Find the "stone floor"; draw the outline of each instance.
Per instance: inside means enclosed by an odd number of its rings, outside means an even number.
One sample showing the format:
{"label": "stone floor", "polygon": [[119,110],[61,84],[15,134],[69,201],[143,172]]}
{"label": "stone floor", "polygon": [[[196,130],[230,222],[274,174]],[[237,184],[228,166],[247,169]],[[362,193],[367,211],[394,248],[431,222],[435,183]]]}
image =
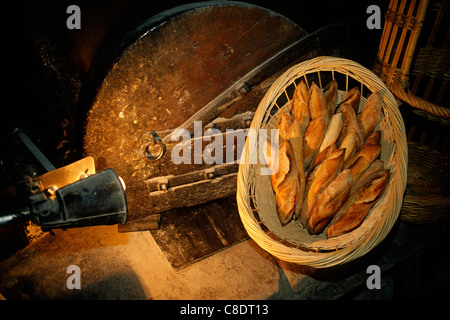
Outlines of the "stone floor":
{"label": "stone floor", "polygon": [[[252,240],[244,241],[179,270],[173,269],[148,231],[119,233],[116,226],[100,226],[65,230],[55,230],[55,235],[46,234],[0,264],[0,293],[7,299],[147,299],[176,300],[221,299],[227,300],[246,299],[374,299],[417,298],[423,294],[419,279],[422,272],[423,248],[418,240],[408,236],[412,233],[408,225],[400,224],[395,227],[387,239],[366,256],[341,267],[317,270],[284,262],[276,259],[263,250]],[[366,291],[367,265],[378,264],[382,271],[383,286],[389,290]],[[80,289],[68,289],[67,281],[71,274],[66,271],[71,264],[80,267]],[[450,283],[448,273],[448,259],[439,266],[436,265],[433,274],[440,277],[439,286],[444,287]]]}

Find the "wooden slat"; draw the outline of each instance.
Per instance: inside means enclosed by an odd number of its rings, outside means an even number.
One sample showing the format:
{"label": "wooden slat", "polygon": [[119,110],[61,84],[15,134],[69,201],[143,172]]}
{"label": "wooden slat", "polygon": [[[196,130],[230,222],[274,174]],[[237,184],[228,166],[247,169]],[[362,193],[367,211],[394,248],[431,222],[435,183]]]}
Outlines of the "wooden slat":
{"label": "wooden slat", "polygon": [[185,267],[218,251],[222,250],[249,238],[240,220],[236,202],[234,197],[222,199],[199,206],[168,211],[161,216],[161,229],[150,231],[156,242],[173,268],[178,269]]}

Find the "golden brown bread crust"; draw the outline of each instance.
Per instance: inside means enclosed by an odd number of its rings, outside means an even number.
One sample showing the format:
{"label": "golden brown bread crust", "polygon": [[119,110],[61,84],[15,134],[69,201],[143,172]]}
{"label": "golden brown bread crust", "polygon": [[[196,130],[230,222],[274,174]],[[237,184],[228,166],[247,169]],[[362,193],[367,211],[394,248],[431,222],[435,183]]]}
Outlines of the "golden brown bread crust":
{"label": "golden brown bread crust", "polygon": [[298,122],[302,130],[302,134],[304,134],[309,124],[310,120],[310,116],[308,104],[309,92],[303,80],[299,84],[295,89],[291,106],[291,113],[294,121]]}
{"label": "golden brown bread crust", "polygon": [[352,155],[360,150],[364,142],[361,128],[359,122],[355,113],[353,109],[350,104],[344,103],[340,105],[339,109],[342,114],[343,126],[339,137],[337,143],[338,148],[346,148],[345,161],[352,156]]}
{"label": "golden brown bread crust", "polygon": [[300,219],[302,224],[306,229],[307,223],[310,217],[312,210],[316,204],[318,199],[320,195],[325,189],[336,177],[340,172],[343,166],[344,156],[345,150],[339,149],[331,153],[318,168],[313,177],[311,184],[308,188],[306,196],[304,199],[302,208],[300,214]]}
{"label": "golden brown bread crust", "polygon": [[[381,143],[381,132],[380,130],[376,130],[366,139],[362,147],[362,149],[368,146],[375,145],[380,145]],[[356,153],[349,158],[344,162],[344,168],[347,168],[351,166],[356,160],[360,155],[361,151]]]}
{"label": "golden brown bread crust", "polygon": [[348,91],[343,100],[339,104],[337,112],[340,112],[340,107],[341,109],[342,104],[347,104],[351,106],[355,113],[358,113],[360,101],[360,93],[359,88],[355,87]]}
{"label": "golden brown bread crust", "polygon": [[369,167],[372,162],[380,155],[381,151],[381,145],[369,145],[361,150],[359,157],[356,160],[349,168],[351,169],[354,179],[354,183],[356,183],[365,170]]}
{"label": "golden brown bread crust", "polygon": [[308,168],[312,160],[318,151],[325,135],[327,127],[327,121],[324,117],[311,120],[309,125],[305,133],[303,140],[303,152],[304,168]]}
{"label": "golden brown bread crust", "polygon": [[368,139],[361,150],[353,157],[348,162],[344,163],[344,169],[348,168],[351,169],[353,178],[353,183],[356,183],[365,170],[377,159],[381,152],[381,145],[378,138],[382,133],[378,131],[373,133]]}
{"label": "golden brown bread crust", "polygon": [[352,183],[352,193],[354,193],[356,189],[357,190],[363,185],[370,181],[372,174],[374,174],[379,171],[384,170],[384,165],[382,160],[375,160],[363,173],[355,183]]}
{"label": "golden brown bread crust", "polygon": [[326,99],[329,117],[331,117],[335,112],[337,105],[337,98],[338,90],[337,81],[334,79],[328,83],[325,87],[323,91]]}
{"label": "golden brown bread crust", "polygon": [[[303,203],[309,190],[314,179],[316,173],[325,160],[335,151],[337,150],[335,145],[331,145],[318,154],[317,155],[312,162],[306,175],[304,190],[304,196]],[[296,214],[295,218],[299,218],[299,214]]]}
{"label": "golden brown bread crust", "polygon": [[343,125],[342,113],[338,113],[333,115],[330,119],[328,126],[326,130],[325,135],[318,152],[320,152],[330,145],[335,144],[339,137],[342,129]]}
{"label": "golden brown bread crust", "polygon": [[366,139],[374,130],[381,118],[381,115],[383,104],[384,106],[381,96],[379,92],[374,92],[368,97],[360,114],[359,113],[359,118],[363,134],[363,138]]}
{"label": "golden brown bread crust", "polygon": [[298,184],[298,179],[294,178],[295,174],[292,170],[281,183],[278,187],[276,194],[276,207],[279,220],[282,226],[285,226],[291,219],[295,211],[296,204],[299,193],[298,192],[299,187]]}
{"label": "golden brown bread crust", "polygon": [[279,136],[284,139],[287,140],[288,138],[290,129],[292,125],[292,119],[291,115],[288,111],[284,110],[280,113],[278,120],[277,121],[277,128],[279,131]]}
{"label": "golden brown bread crust", "polygon": [[308,169],[308,175],[312,175],[310,174],[315,171],[317,166],[322,163],[323,163],[324,160],[329,157],[330,154],[337,150],[336,144],[332,144],[320,152],[316,154],[316,155],[311,163],[309,168]]}
{"label": "golden brown bread crust", "polygon": [[303,164],[303,139],[301,126],[298,122],[294,121],[291,126],[289,132],[288,138],[293,150],[295,159],[296,167],[297,172],[298,170],[299,189],[298,191],[296,204],[295,215],[297,216],[302,206],[303,199],[304,195],[305,185],[305,174]]}
{"label": "golden brown bread crust", "polygon": [[344,205],[335,216],[327,229],[327,235],[329,238],[341,235],[354,229],[360,225],[366,217],[369,211],[382,195],[384,192],[389,182],[390,175],[389,170],[380,170],[370,175],[365,184],[361,185],[361,187],[352,194],[349,197]]}
{"label": "golden brown bread crust", "polygon": [[[294,214],[299,212],[302,204],[305,179],[303,167],[302,150],[302,144],[303,140],[300,126],[296,121],[292,122],[290,111],[282,111],[277,122],[277,127],[279,135],[279,141],[278,150],[273,150],[271,143],[266,140],[266,160],[271,168],[278,166],[278,170],[271,177],[272,186],[276,197],[276,208],[280,223],[284,226],[289,222]],[[270,157],[274,154],[275,163],[273,167],[270,162],[274,160]]]}
{"label": "golden brown bread crust", "polygon": [[308,168],[312,160],[317,153],[324,139],[329,120],[328,109],[325,96],[322,90],[313,82],[309,91],[308,104],[311,120],[305,132],[303,144],[304,150],[303,158],[304,160],[304,168]]}
{"label": "golden brown bread crust", "polygon": [[350,193],[352,179],[351,170],[348,169],[341,172],[336,178],[336,179],[329,184],[320,197],[312,212],[307,224],[307,229],[310,234],[318,234],[322,232],[330,221],[346,201]]}
{"label": "golden brown bread crust", "polygon": [[298,171],[296,165],[294,152],[289,141],[279,137],[278,164],[278,170],[271,178],[272,184],[276,197],[276,208],[280,223],[284,226],[290,221],[295,211],[299,196],[299,186]]}
{"label": "golden brown bread crust", "polygon": [[313,82],[310,89],[309,94],[308,102],[309,112],[311,120],[319,118],[324,118],[328,119],[329,118],[328,114],[328,110],[327,103],[325,95],[321,89]]}
{"label": "golden brown bread crust", "polygon": [[[271,175],[271,180],[272,186],[276,194],[278,186],[285,178],[289,171],[290,167],[289,161],[285,159],[281,159],[281,162],[279,157],[283,158],[287,156],[285,152],[280,152],[281,147],[280,140],[279,142],[278,150],[273,150],[271,143],[268,141],[266,141],[267,150],[267,157],[268,155],[267,161],[272,170],[276,172]],[[273,163],[271,163],[271,156],[274,155]],[[278,138],[281,140],[283,138]]]}

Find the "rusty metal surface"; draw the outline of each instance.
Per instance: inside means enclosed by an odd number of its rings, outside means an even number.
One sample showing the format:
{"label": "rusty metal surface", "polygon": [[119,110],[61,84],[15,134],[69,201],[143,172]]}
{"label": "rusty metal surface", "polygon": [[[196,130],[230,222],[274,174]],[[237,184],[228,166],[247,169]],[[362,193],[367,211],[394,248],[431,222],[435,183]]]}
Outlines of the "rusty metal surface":
{"label": "rusty metal surface", "polygon": [[[99,87],[86,121],[84,144],[85,154],[94,157],[98,170],[112,166],[126,182],[130,219],[136,218],[151,213],[152,203],[148,201],[149,188],[145,181],[151,178],[173,174],[180,174],[209,167],[205,164],[175,166],[170,160],[170,153],[154,163],[146,159],[144,149],[151,131],[162,131],[176,128],[246,74],[293,42],[306,36],[306,32],[289,20],[275,13],[259,7],[233,3],[232,5],[208,6],[192,9],[177,14],[168,21],[146,32],[122,54],[112,67]],[[247,106],[248,110],[255,110],[257,106],[254,102]]]}

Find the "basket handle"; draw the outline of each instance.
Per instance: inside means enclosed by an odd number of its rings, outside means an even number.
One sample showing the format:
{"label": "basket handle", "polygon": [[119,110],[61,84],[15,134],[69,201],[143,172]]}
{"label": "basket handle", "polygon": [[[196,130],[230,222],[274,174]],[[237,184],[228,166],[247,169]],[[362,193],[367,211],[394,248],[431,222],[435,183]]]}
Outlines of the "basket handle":
{"label": "basket handle", "polygon": [[443,118],[450,119],[450,111],[449,109],[432,103],[414,95],[407,86],[406,89],[407,91],[402,87],[400,79],[398,77],[394,77],[393,82],[390,88],[393,94],[403,101],[414,107],[419,109],[424,110],[436,116]]}

